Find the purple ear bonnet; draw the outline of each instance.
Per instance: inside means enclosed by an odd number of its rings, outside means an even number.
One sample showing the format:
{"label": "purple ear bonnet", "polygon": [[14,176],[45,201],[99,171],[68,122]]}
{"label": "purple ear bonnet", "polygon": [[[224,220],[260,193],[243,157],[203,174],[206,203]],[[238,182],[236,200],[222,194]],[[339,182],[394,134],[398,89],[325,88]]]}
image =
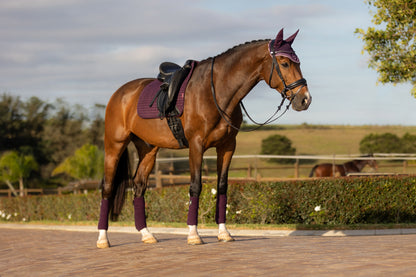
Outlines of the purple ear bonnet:
{"label": "purple ear bonnet", "polygon": [[283,29],[281,29],[277,35],[275,39],[270,41],[269,46],[270,53],[271,55],[282,56],[289,58],[291,60],[296,63],[300,63],[299,59],[295,53],[291,46],[293,42],[299,31],[298,29],[292,36],[291,36],[285,40],[283,40]]}

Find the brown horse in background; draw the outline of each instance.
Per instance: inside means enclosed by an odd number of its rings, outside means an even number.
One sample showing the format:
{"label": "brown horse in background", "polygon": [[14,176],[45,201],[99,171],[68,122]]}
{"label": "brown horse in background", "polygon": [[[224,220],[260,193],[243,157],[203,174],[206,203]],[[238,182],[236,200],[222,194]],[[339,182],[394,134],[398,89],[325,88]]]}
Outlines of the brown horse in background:
{"label": "brown horse in background", "polygon": [[[186,88],[184,110],[180,118],[189,147],[190,181],[190,197],[187,223],[189,227],[188,244],[203,244],[197,230],[199,199],[202,187],[201,174],[203,155],[208,148],[215,147],[217,154],[217,194],[216,221],[219,225],[218,241],[234,241],[225,227],[228,179],[228,171],[236,145],[236,137],[242,118],[240,102],[258,82],[263,80],[273,89],[277,90],[284,98],[289,100],[293,109],[297,111],[306,110],[312,101],[305,80],[302,76],[299,61],[291,46],[298,32],[285,40],[283,40],[283,28],[274,40],[265,40],[255,41],[237,46],[215,57],[200,61],[196,66]],[[146,223],[144,195],[147,187],[149,175],[154,167],[157,153],[160,148],[177,149],[181,148],[168,126],[166,119],[143,119],[136,114],[137,103],[143,89],[155,79],[146,78],[132,81],[124,85],[115,92],[109,101],[106,109],[105,124],[105,171],[104,175],[97,247],[105,248],[110,246],[107,235],[109,213],[115,220],[122,209],[126,187],[132,185],[134,189],[134,213],[136,229],[141,233],[143,243],[157,243],[156,238],[148,231]],[[128,173],[128,157],[127,146],[130,142],[134,143],[139,155],[139,161],[135,176],[131,179]]]}
{"label": "brown horse in background", "polygon": [[377,162],[374,160],[354,160],[342,164],[338,164],[326,163],[315,165],[308,176],[312,178],[315,173],[315,177],[331,177],[346,176],[350,173],[357,173],[361,171],[367,164],[374,169],[378,168],[377,167]]}

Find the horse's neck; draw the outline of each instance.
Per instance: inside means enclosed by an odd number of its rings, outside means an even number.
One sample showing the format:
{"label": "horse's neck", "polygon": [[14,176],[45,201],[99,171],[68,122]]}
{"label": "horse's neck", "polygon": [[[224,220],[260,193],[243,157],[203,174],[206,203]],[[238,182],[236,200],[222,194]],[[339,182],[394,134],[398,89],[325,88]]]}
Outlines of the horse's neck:
{"label": "horse's neck", "polygon": [[216,79],[214,82],[218,101],[225,110],[232,111],[239,103],[262,78],[260,75],[262,65],[267,54],[267,45],[265,41],[263,44],[254,44],[251,46],[245,46],[244,49],[238,50],[229,55],[225,54],[218,56],[215,61],[214,68]]}
{"label": "horse's neck", "polygon": [[364,160],[352,160],[354,161],[350,162],[352,165],[358,169],[358,171],[360,171],[365,167],[366,163],[366,161]]}

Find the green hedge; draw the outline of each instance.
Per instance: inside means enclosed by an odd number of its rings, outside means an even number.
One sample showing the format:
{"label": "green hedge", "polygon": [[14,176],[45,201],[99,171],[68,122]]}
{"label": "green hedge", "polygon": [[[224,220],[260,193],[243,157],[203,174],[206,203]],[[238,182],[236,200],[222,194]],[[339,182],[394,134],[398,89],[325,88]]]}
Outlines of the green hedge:
{"label": "green hedge", "polygon": [[[399,223],[416,223],[416,178],[410,177],[380,177],[378,178],[346,178],[285,182],[263,183],[242,183],[230,184],[228,193],[227,222],[247,224],[357,224],[376,223],[380,224]],[[43,220],[66,221],[97,221],[99,214],[100,193],[96,191],[85,195],[37,196],[10,198],[0,198],[0,221],[22,221]],[[150,191],[146,192],[146,209],[148,220],[163,222],[186,222],[188,202],[188,186],[179,186]],[[200,202],[199,223],[214,223],[216,192],[214,184],[204,184]],[[133,221],[132,195],[129,194],[119,221]]]}

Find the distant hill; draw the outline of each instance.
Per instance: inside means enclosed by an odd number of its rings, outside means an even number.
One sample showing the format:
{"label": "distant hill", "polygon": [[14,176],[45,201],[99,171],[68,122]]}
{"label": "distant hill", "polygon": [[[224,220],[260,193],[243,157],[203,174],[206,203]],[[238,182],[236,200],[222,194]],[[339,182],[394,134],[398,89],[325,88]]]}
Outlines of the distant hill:
{"label": "distant hill", "polygon": [[[303,124],[301,125],[271,125],[252,132],[239,132],[237,139],[237,147],[235,155],[254,155],[260,153],[262,140],[271,135],[278,134],[286,136],[292,141],[293,145],[296,149],[297,154],[304,154],[315,155],[326,154],[330,155],[335,154],[359,154],[359,143],[365,136],[371,133],[393,133],[400,137],[407,132],[416,136],[416,126],[380,126],[376,125],[362,126],[336,125],[315,125]],[[188,150],[183,150],[179,151],[162,149],[160,156],[187,156]],[[216,155],[215,149],[211,149],[206,152],[206,155]]]}

